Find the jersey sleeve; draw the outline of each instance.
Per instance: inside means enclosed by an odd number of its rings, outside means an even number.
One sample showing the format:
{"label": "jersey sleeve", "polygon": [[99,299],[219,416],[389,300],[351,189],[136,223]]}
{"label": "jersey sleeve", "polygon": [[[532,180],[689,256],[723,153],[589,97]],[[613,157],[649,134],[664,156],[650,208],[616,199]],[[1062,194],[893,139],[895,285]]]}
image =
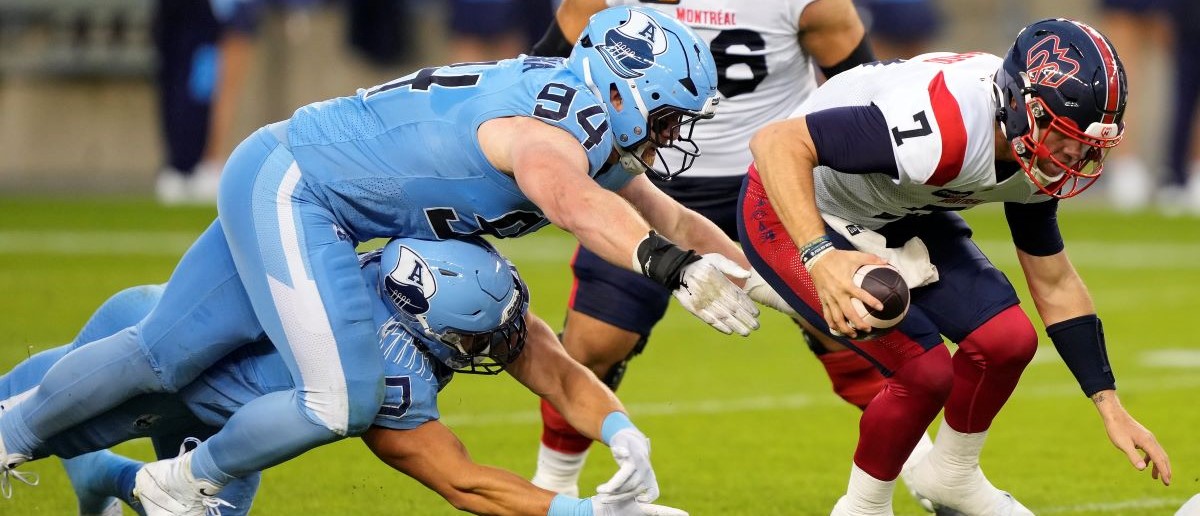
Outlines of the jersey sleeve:
{"label": "jersey sleeve", "polygon": [[1014,244],[1020,250],[1034,256],[1049,256],[1061,252],[1065,246],[1057,222],[1058,199],[1048,198],[1049,200],[1033,203],[1005,203],[1005,214]]}
{"label": "jersey sleeve", "polygon": [[946,83],[944,73],[938,72],[922,89],[915,87],[899,88],[875,100],[890,134],[890,141],[896,161],[899,183],[944,186],[957,178],[963,167],[967,151],[967,132],[959,101]]}
{"label": "jersey sleeve", "polygon": [[437,389],[431,381],[418,375],[398,375],[396,376],[385,376],[385,399],[373,423],[374,425],[397,430],[406,430],[413,429],[426,422],[440,419],[440,414],[436,403]]}
{"label": "jersey sleeve", "polygon": [[536,93],[531,111],[531,116],[543,122],[567,131],[580,143],[588,157],[590,175],[595,176],[609,156],[612,149],[612,139],[607,113],[599,100],[584,86],[560,74],[555,77],[562,80],[551,80],[542,85]]}
{"label": "jersey sleeve", "polygon": [[879,108],[873,104],[862,106],[847,106],[826,109],[807,114],[805,119],[818,157],[818,165],[826,166],[838,172],[858,174],[869,173],[881,173],[897,179],[897,166],[886,123]]}

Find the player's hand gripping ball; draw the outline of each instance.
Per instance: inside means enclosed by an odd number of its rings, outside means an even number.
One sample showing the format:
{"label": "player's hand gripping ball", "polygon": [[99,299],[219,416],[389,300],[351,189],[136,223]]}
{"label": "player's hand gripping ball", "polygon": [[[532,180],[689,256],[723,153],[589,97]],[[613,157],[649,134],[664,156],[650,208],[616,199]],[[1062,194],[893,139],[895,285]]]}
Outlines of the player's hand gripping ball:
{"label": "player's hand gripping ball", "polygon": [[863,304],[859,299],[853,299],[852,303],[859,316],[873,328],[870,332],[859,331],[856,337],[857,341],[879,337],[901,322],[907,313],[910,305],[910,291],[899,271],[890,265],[863,265],[856,272],[853,278],[854,284],[868,292],[883,304],[883,310],[876,310]]}

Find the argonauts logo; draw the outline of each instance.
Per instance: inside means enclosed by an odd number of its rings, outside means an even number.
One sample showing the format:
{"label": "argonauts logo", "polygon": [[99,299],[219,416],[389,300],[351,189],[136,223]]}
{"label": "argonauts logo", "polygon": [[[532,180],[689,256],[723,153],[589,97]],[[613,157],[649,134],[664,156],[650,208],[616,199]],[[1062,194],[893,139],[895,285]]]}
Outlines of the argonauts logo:
{"label": "argonauts logo", "polygon": [[425,260],[415,252],[406,246],[400,246],[399,256],[396,264],[392,271],[384,278],[384,287],[388,297],[395,305],[397,309],[405,311],[413,315],[425,314],[429,309],[429,299],[436,295],[437,285],[435,278]]}
{"label": "argonauts logo", "polygon": [[615,29],[610,29],[605,35],[605,43],[596,47],[610,68],[619,76],[626,79],[642,77],[642,71],[653,65],[656,56],[667,52],[668,40],[661,26],[645,13],[634,10],[630,12],[630,18]]}

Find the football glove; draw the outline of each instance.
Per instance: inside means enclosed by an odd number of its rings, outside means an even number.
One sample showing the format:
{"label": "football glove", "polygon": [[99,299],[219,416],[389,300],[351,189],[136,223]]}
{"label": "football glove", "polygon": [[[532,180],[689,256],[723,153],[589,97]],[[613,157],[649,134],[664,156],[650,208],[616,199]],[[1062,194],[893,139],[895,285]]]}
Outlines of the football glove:
{"label": "football glove", "polygon": [[726,276],[743,279],[751,277],[751,272],[741,268],[738,264],[717,253],[710,253],[702,256],[697,260],[685,266],[681,272],[681,283],[673,294],[687,310],[719,331],[729,335],[734,332],[747,337],[751,331],[760,327],[757,318],[759,311],[744,291],[732,283]]}
{"label": "football glove", "polygon": [[599,494],[590,498],[594,516],[689,516],[686,511],[666,506],[638,502],[628,497],[615,497],[607,495]]}
{"label": "football glove", "polygon": [[597,487],[597,493],[615,498],[632,498],[636,496],[637,501],[646,503],[651,502],[659,496],[658,484],[649,458],[650,450],[649,439],[640,431],[634,427],[629,427],[614,433],[608,444],[619,467],[618,472],[607,482]]}
{"label": "football glove", "polygon": [[745,283],[744,289],[748,296],[754,301],[788,315],[794,318],[800,316],[756,271],[752,269],[749,277]]}

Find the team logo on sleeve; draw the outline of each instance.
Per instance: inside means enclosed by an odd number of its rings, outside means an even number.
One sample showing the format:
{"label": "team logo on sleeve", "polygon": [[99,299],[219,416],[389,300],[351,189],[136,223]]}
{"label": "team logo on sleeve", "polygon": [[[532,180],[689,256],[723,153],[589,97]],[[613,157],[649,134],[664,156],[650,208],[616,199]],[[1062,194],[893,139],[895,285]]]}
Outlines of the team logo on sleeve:
{"label": "team logo on sleeve", "polygon": [[619,76],[626,79],[631,79],[643,76],[642,71],[652,66],[656,56],[666,52],[668,44],[662,27],[645,13],[634,10],[630,12],[630,18],[619,26],[606,32],[604,44],[596,47],[610,68]]}
{"label": "team logo on sleeve", "polygon": [[394,268],[384,279],[384,285],[387,296],[395,304],[396,308],[414,315],[425,314],[429,309],[429,299],[436,294],[437,286],[435,278],[425,260],[419,255],[408,247],[400,246],[399,256]]}
{"label": "team logo on sleeve", "polygon": [[1077,60],[1068,57],[1068,48],[1061,45],[1059,37],[1054,34],[1039,41],[1027,51],[1027,66],[1029,81],[1034,84],[1055,88],[1060,86],[1067,80],[1074,77],[1081,67]]}

